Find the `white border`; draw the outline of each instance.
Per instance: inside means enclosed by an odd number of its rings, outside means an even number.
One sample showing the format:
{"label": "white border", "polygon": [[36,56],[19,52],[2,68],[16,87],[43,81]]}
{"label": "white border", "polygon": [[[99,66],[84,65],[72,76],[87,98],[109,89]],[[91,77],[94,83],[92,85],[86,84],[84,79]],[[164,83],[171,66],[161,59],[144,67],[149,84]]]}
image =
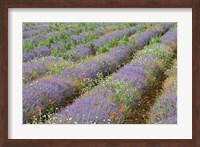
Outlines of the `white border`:
{"label": "white border", "polygon": [[[9,83],[9,139],[89,139],[163,139],[192,139],[192,9],[34,9],[10,8],[9,11]],[[22,49],[22,22],[178,22],[178,125],[22,125]]]}

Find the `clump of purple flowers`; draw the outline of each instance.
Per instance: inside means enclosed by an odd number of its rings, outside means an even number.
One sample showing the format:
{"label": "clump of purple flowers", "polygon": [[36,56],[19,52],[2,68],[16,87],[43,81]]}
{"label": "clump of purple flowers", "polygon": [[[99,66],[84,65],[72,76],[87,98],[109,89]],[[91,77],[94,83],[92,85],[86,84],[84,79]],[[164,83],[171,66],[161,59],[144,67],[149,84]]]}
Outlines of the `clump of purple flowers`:
{"label": "clump of purple flowers", "polygon": [[38,47],[35,49],[29,52],[24,52],[23,55],[23,60],[24,62],[29,61],[37,57],[40,58],[40,57],[49,56],[51,52],[51,51],[48,47],[44,46],[39,46],[41,47]]}
{"label": "clump of purple flowers", "polygon": [[173,67],[170,72],[170,76],[166,79],[163,86],[163,90],[161,94],[157,99],[150,113],[150,118],[149,123],[164,124],[176,124],[177,122],[177,73],[176,62],[175,62]]}
{"label": "clump of purple flowers", "polygon": [[105,87],[99,86],[98,86],[88,93],[81,97],[83,98],[77,100],[74,104],[66,108],[60,109],[62,110],[58,113],[57,113],[52,117],[52,121],[57,124],[98,124],[96,123],[102,124],[113,123],[113,119],[111,119],[112,112],[116,114],[112,114],[120,118],[123,118],[122,114],[119,110],[119,106],[111,100],[106,97],[113,97],[115,96],[113,92],[112,91],[108,91]]}
{"label": "clump of purple flowers", "polygon": [[37,29],[30,29],[26,31],[23,32],[23,38],[27,38],[32,37],[39,34],[43,34],[51,30],[47,27],[41,27]]}
{"label": "clump of purple flowers", "polygon": [[156,25],[154,30],[146,30],[146,31],[139,34],[137,34],[132,38],[135,46],[137,47],[135,48],[141,49],[146,45],[147,45],[149,41],[151,38],[163,33],[164,33],[169,29],[172,24],[165,24],[161,25]]}
{"label": "clump of purple flowers", "polygon": [[29,82],[33,80],[38,76],[40,76],[44,74],[48,71],[48,68],[42,63],[36,63],[30,62],[32,63],[24,64],[23,67],[23,79],[24,83],[25,83]]}
{"label": "clump of purple flowers", "polygon": [[166,31],[168,31],[171,26],[175,24],[173,23],[160,23],[156,25],[155,28],[157,30],[163,35]]}
{"label": "clump of purple flowers", "polygon": [[52,103],[49,103],[50,100],[56,102],[54,103],[58,104],[62,103],[65,97],[67,96],[66,93],[67,88],[63,86],[63,85],[52,79],[47,79],[43,80],[43,79],[39,81],[41,82],[32,83],[29,85],[25,85],[23,88],[23,112],[25,117],[23,119],[24,122],[28,120],[33,120],[35,116],[37,119],[39,115],[36,107],[40,107],[42,109],[42,113],[46,113],[46,108]]}
{"label": "clump of purple flowers", "polygon": [[162,36],[161,41],[170,45],[171,46],[175,45],[177,41],[177,28],[176,28],[169,30],[167,33]]}
{"label": "clump of purple flowers", "polygon": [[113,32],[109,34],[103,36],[98,39],[93,41],[94,50],[95,49],[97,49],[104,45],[115,38],[119,40],[120,39],[125,35],[129,36],[133,34],[141,27],[137,26],[134,26],[136,27],[128,28],[127,28],[123,30]]}
{"label": "clump of purple flowers", "polygon": [[82,58],[93,54],[91,47],[86,45],[87,46],[81,45],[76,48],[71,50],[67,50],[65,54],[67,59],[68,59],[74,62],[80,60]]}
{"label": "clump of purple flowers", "polygon": [[23,82],[26,83],[30,82],[34,80],[38,77],[42,76],[47,72],[49,71],[49,66],[51,66],[53,64],[57,64],[62,62],[61,58],[55,58],[51,57],[47,56],[49,57],[45,57],[35,60],[33,60],[29,62],[24,63],[23,66]]}

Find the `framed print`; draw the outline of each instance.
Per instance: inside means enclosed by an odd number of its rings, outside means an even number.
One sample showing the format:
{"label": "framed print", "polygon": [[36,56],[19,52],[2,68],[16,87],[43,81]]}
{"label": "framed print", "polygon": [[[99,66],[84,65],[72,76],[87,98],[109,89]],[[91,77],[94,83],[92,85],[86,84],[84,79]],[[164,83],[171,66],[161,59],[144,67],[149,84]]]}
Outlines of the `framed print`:
{"label": "framed print", "polygon": [[79,0],[41,1],[23,1],[1,0],[1,7],[1,85],[1,99],[0,124],[1,146],[142,146],[188,146],[195,147],[200,146],[199,133],[199,78],[199,23],[200,1],[196,0],[178,1],[147,0],[134,2],[121,0],[113,1],[92,1],[83,2]]}

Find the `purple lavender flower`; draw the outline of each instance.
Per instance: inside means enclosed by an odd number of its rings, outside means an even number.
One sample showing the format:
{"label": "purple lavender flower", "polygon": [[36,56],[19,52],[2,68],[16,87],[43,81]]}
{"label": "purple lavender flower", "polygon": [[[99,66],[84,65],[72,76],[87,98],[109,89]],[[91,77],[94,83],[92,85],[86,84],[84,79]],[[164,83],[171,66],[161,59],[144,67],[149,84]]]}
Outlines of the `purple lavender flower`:
{"label": "purple lavender flower", "polygon": [[51,52],[49,48],[44,46],[39,46],[41,47],[38,47],[35,49],[29,52],[27,52],[23,53],[23,61],[29,61],[33,59],[34,58],[38,57],[42,57],[50,55]]}
{"label": "purple lavender flower", "polygon": [[41,41],[45,41],[44,40],[52,37],[56,37],[56,36],[60,35],[60,32],[56,32],[58,31],[55,32],[51,32],[47,34],[43,34],[38,36],[34,38],[33,43],[37,44],[38,43]]}
{"label": "purple lavender flower", "polygon": [[25,62],[33,59],[34,57],[33,53],[31,52],[24,52],[23,55],[23,61]]}
{"label": "purple lavender flower", "polygon": [[56,43],[52,43],[51,45],[51,49],[53,49],[60,50],[62,46],[63,48],[65,45],[65,43],[63,42],[58,42]]}
{"label": "purple lavender flower", "polygon": [[140,34],[134,36],[134,40],[135,44],[138,49],[142,49],[146,44],[147,46],[147,44],[151,38],[157,35],[157,33],[156,32],[151,30],[146,30],[148,31],[143,32]]}
{"label": "purple lavender flower", "polygon": [[166,24],[162,25],[156,25],[154,30],[148,30],[144,32],[143,32],[140,34],[138,34],[134,36],[134,40],[136,47],[136,48],[141,49],[146,45],[147,45],[149,41],[151,38],[156,36],[157,35],[167,31],[170,27],[172,25]]}
{"label": "purple lavender flower", "polygon": [[33,26],[26,28],[27,27],[23,27],[23,32],[27,31],[31,29],[35,29],[46,28],[48,27],[48,23],[34,23]]}
{"label": "purple lavender flower", "polygon": [[177,29],[176,28],[171,30],[170,30],[165,34],[162,36],[161,41],[168,44],[172,46],[174,44],[176,44],[177,40]]}
{"label": "purple lavender flower", "polygon": [[98,56],[96,56],[90,60],[83,63],[77,66],[73,69],[70,69],[63,71],[63,74],[67,74],[67,75],[71,74],[75,75],[79,77],[83,77],[94,80],[97,76],[98,73],[102,73],[105,75],[107,75],[114,71],[126,61],[127,60],[123,61],[123,59],[127,59],[132,55],[133,51],[130,46],[120,46],[110,50],[109,52]]}
{"label": "purple lavender flower", "polygon": [[119,46],[114,48],[107,53],[111,55],[116,59],[116,62],[117,60],[119,66],[121,66],[127,62],[127,60],[128,62],[131,56],[135,50],[129,45],[131,44],[126,45],[128,46]]}
{"label": "purple lavender flower", "polygon": [[89,36],[93,34],[93,32],[85,32],[87,33],[82,33],[78,35],[72,36],[72,38],[71,38],[74,44],[77,44],[83,41]]}
{"label": "purple lavender flower", "polygon": [[23,80],[27,82],[29,82],[36,78],[38,76],[45,74],[48,70],[46,66],[41,63],[27,63],[29,64],[24,64],[23,67]]}
{"label": "purple lavender flower", "polygon": [[23,39],[23,45],[27,43],[32,43],[33,42],[33,38],[31,37],[32,38],[27,38]]}
{"label": "purple lavender flower", "polygon": [[46,65],[47,64],[55,63],[63,61],[62,60],[62,59],[57,57],[53,57],[48,56],[41,58],[41,61],[39,61]]}
{"label": "purple lavender flower", "polygon": [[[102,29],[98,28],[95,30],[95,34],[100,36],[101,35],[105,34],[104,33],[104,31]],[[110,27],[106,27],[105,30],[108,31],[109,30],[110,31],[114,30]]]}
{"label": "purple lavender flower", "polygon": [[84,124],[94,124],[98,123],[100,124],[113,123],[114,119],[113,117],[111,120],[110,116],[112,112],[116,112],[115,116],[122,118],[122,113],[117,110],[119,110],[119,106],[115,103],[113,102],[109,99],[106,97],[114,97],[114,94],[110,91],[104,87],[100,86],[99,86],[88,93],[86,93],[82,98],[77,100],[74,104],[68,107],[64,108],[58,113],[55,114],[52,118],[54,123],[59,124],[73,123]]}
{"label": "purple lavender flower", "polygon": [[98,39],[93,41],[94,48],[97,49],[101,47],[103,45],[107,43],[115,38],[119,40],[120,39],[125,35],[129,36],[136,32],[136,31],[141,27],[138,26],[134,27],[127,29],[122,30],[113,32],[109,34],[103,36]]}
{"label": "purple lavender flower", "polygon": [[31,29],[24,32],[23,33],[23,38],[33,37],[34,35],[43,34],[49,31],[50,29],[47,27],[41,27],[37,29]]}
{"label": "purple lavender flower", "polygon": [[[97,63],[96,66],[100,68],[100,71],[97,73],[101,73],[105,76],[109,75],[111,73],[117,69],[119,65],[118,64],[115,57],[109,54],[103,54],[100,56],[96,56],[96,57],[92,59],[90,63],[92,64],[93,63]],[[95,76],[94,78],[96,78]]]}
{"label": "purple lavender flower", "polygon": [[176,63],[171,70],[172,70],[172,74],[166,79],[163,85],[163,90],[162,94],[158,97],[156,102],[153,107],[150,113],[150,118],[149,123],[169,124],[176,124],[177,122],[177,77],[176,73],[177,69],[176,68]]}
{"label": "purple lavender flower", "polygon": [[[43,79],[36,83],[32,83],[29,85],[24,87],[23,90],[23,106],[24,112],[23,110],[24,115],[29,115],[31,114],[36,116],[34,117],[38,117],[38,113],[35,107],[38,106],[42,108],[42,109],[44,113],[46,109],[49,105],[49,100],[55,101],[55,102],[59,104],[64,102],[64,101],[67,96],[67,85],[64,86],[56,81],[57,80],[49,79]],[[28,119],[32,119],[34,118],[30,118]]]}
{"label": "purple lavender flower", "polygon": [[49,71],[48,66],[55,63],[62,62],[61,58],[45,57],[39,59],[33,60],[30,62],[24,63],[23,66],[23,81],[26,83],[31,81],[35,79],[40,76],[44,75],[45,73]]}
{"label": "purple lavender flower", "polygon": [[137,87],[139,89],[137,90],[142,90],[146,85],[147,84],[146,81],[146,76],[147,76],[143,68],[139,66],[127,65],[129,66],[126,66],[121,70],[114,75],[114,79],[125,80],[123,81],[128,82],[133,81],[131,82],[133,87]]}
{"label": "purple lavender flower", "polygon": [[61,31],[62,36],[63,35],[67,35],[68,36],[72,35],[72,31],[73,33],[74,29],[67,29],[69,30],[65,30]]}
{"label": "purple lavender flower", "polygon": [[50,55],[50,49],[48,47],[44,46],[40,46],[40,47],[35,48],[37,49],[32,50],[32,51],[34,55],[34,57],[41,57]]}
{"label": "purple lavender flower", "polygon": [[167,30],[168,32],[169,28],[175,23],[160,23],[156,25],[155,28],[157,30],[162,34],[164,34]]}
{"label": "purple lavender flower", "polygon": [[67,58],[68,59],[75,62],[76,61],[80,60],[82,58],[87,56],[92,55],[93,52],[92,51],[91,47],[82,45],[81,45],[76,48],[71,50],[67,50],[66,54]]}

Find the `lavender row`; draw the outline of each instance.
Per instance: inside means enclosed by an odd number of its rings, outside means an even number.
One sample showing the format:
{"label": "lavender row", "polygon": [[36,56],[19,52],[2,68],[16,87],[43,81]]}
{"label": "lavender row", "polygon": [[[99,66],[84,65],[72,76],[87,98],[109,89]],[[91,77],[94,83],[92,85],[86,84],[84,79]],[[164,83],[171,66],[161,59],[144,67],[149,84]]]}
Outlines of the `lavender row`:
{"label": "lavender row", "polygon": [[38,29],[42,27],[48,27],[48,23],[23,23],[23,32],[27,31],[31,29]]}
{"label": "lavender row", "polygon": [[38,47],[35,49],[29,52],[24,52],[23,55],[23,60],[24,62],[29,61],[33,59],[39,57],[37,58],[41,57],[48,56],[52,53],[51,52],[50,48],[49,48],[45,46],[41,46],[39,47]]}
{"label": "lavender row", "polygon": [[176,45],[177,39],[177,28],[176,28],[169,30],[163,37],[162,35],[161,41],[170,45],[171,46],[172,46]]}
{"label": "lavender row", "polygon": [[136,32],[136,30],[137,30],[141,27],[137,26],[136,27],[128,28],[126,28],[126,29],[114,32],[101,37],[98,39],[94,41],[93,42],[94,49],[100,48],[100,47],[110,41],[115,38],[119,40],[120,39],[125,35],[129,36]]}
{"label": "lavender row", "polygon": [[172,55],[168,46],[164,44],[155,44],[142,50],[140,54],[136,54],[136,58],[128,65],[124,67],[111,77],[101,84],[82,96],[78,99],[71,105],[61,109],[61,110],[53,115],[49,121],[49,123],[64,124],[96,124],[119,123],[123,123],[126,115],[132,106],[136,105],[138,100],[142,98],[143,93],[148,90],[150,84],[154,83],[158,75],[162,68],[159,66],[166,66],[170,60]]}
{"label": "lavender row", "polygon": [[158,97],[156,102],[151,110],[150,115],[150,119],[148,123],[152,124],[176,124],[177,122],[177,67],[176,62],[175,62],[170,72],[170,76],[166,79],[163,86],[163,90],[160,96]]}
{"label": "lavender row", "polygon": [[29,38],[39,34],[41,34],[49,32],[51,29],[47,27],[41,27],[37,29],[30,29],[28,30],[23,32],[23,38]]}
{"label": "lavender row", "polygon": [[150,38],[152,38],[154,36],[161,34],[161,35],[165,33],[165,32],[169,30],[169,28],[174,24],[172,23],[166,23],[162,24],[157,24],[154,28],[154,30],[149,30],[144,32],[139,35],[133,36],[132,41],[136,44],[136,48],[140,49],[144,47],[144,46],[148,44]]}
{"label": "lavender row", "polygon": [[40,77],[44,75],[51,70],[53,70],[50,68],[56,68],[52,66],[63,66],[61,65],[67,61],[63,61],[61,58],[45,57],[39,59],[35,60],[34,60],[30,62],[26,63],[23,64],[23,83],[27,83],[32,81],[36,79],[38,77]]}
{"label": "lavender row", "polygon": [[[60,32],[61,31],[56,31],[45,34],[40,35],[35,37],[27,38],[23,39],[23,45],[27,43],[37,44],[38,43],[41,41],[45,41],[44,40],[49,38],[58,36],[59,35],[71,35],[72,34],[72,30],[74,29],[67,29],[69,30],[64,30]],[[80,32],[81,32],[81,29],[77,30]]]}
{"label": "lavender row", "polygon": [[[28,29],[27,29],[23,27],[24,31],[23,32],[23,38],[32,37],[35,35],[46,33],[48,33],[50,31],[54,31],[60,29],[68,27],[66,26],[76,25],[76,23],[39,23],[37,24],[36,24]],[[38,31],[40,30],[41,32]]]}
{"label": "lavender row", "polygon": [[90,60],[78,65],[71,69],[63,71],[61,75],[55,75],[48,79],[41,79],[36,83],[32,83],[28,86],[24,86],[23,90],[24,112],[24,120],[30,120],[29,116],[34,116],[32,115],[38,116],[37,110],[35,108],[38,106],[42,108],[44,113],[49,105],[49,100],[55,101],[58,105],[68,101],[73,98],[78,94],[79,90],[86,86],[86,85],[90,83],[98,77],[98,73],[103,73],[105,77],[107,75],[119,68],[119,66],[126,62],[132,54],[134,50],[129,46],[123,46],[121,47],[114,48],[109,52],[95,57]]}

